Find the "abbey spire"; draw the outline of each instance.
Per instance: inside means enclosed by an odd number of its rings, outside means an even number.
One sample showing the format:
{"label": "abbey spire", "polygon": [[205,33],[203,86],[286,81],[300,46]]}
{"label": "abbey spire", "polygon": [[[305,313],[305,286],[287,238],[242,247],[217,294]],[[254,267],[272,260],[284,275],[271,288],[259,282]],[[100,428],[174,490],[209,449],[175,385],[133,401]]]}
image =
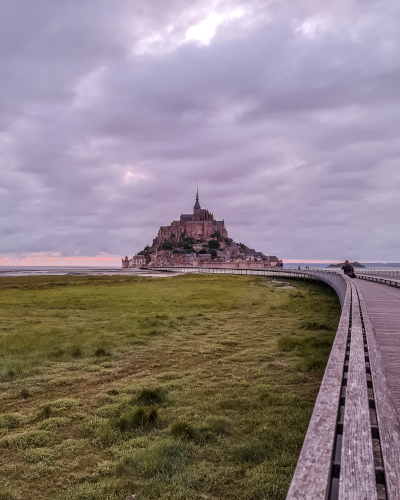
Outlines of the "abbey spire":
{"label": "abbey spire", "polygon": [[199,198],[198,192],[198,188],[197,186],[196,201],[194,206],[195,210],[196,208],[198,209],[202,208],[200,207]]}

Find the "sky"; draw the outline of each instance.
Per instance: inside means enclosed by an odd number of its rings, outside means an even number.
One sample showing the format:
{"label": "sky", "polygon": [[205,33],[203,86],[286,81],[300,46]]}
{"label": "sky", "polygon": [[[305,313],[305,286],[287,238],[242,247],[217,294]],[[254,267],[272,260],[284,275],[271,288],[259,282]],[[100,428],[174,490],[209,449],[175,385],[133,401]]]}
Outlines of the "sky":
{"label": "sky", "polygon": [[51,0],[1,0],[0,11],[0,265],[119,265],[121,256],[131,256],[153,241],[160,227],[192,211],[198,182],[201,207],[210,209],[218,220],[224,219],[230,237],[260,251],[290,261],[400,261],[400,195],[400,2],[396,0],[270,0],[71,0],[62,3]]}

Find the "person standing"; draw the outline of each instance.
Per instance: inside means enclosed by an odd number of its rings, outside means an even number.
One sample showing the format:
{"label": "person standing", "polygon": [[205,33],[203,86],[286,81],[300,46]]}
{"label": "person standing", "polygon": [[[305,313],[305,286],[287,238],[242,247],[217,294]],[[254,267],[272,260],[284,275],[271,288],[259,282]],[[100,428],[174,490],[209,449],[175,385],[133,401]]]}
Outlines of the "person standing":
{"label": "person standing", "polygon": [[343,273],[349,276],[349,277],[354,278],[355,276],[354,272],[354,268],[351,265],[348,260],[345,260],[344,264],[341,269],[345,272]]}

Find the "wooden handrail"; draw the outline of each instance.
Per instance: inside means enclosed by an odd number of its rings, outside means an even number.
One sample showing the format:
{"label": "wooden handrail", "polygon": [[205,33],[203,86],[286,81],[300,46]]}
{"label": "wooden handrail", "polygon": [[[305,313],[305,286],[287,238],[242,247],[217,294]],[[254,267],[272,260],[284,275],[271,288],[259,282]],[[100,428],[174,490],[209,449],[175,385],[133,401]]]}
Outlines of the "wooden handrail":
{"label": "wooden handrail", "polygon": [[358,295],[355,287],[352,283],[352,314],[351,337],[344,418],[339,491],[339,498],[348,500],[353,499],[376,500],[377,496],[375,472],[367,385],[364,344],[362,323]]}

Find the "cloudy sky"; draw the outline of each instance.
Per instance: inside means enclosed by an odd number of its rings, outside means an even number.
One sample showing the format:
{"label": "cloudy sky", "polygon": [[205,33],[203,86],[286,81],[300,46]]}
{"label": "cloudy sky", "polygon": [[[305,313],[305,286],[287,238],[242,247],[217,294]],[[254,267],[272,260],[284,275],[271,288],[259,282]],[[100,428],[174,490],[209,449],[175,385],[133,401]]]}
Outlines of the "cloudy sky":
{"label": "cloudy sky", "polygon": [[230,237],[266,253],[293,260],[323,260],[400,261],[400,136],[400,2],[396,0],[271,0],[71,0],[62,3],[51,0],[1,0],[0,13],[0,264],[19,263],[119,264],[119,257],[136,253],[155,237],[159,227],[192,210],[198,182],[201,205],[225,221]]}

